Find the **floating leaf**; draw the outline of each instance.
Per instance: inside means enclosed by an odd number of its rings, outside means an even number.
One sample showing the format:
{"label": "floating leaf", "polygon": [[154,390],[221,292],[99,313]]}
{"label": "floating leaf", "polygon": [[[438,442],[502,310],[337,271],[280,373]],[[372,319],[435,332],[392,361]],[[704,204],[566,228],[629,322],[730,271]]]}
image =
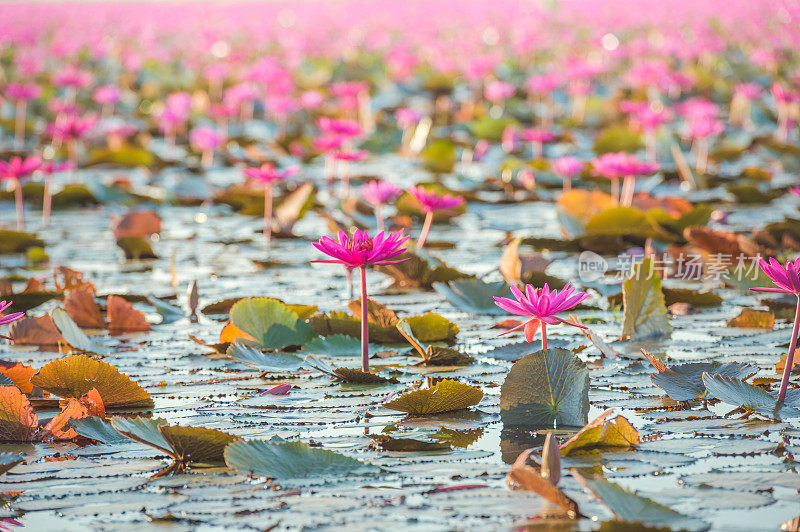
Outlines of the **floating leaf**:
{"label": "floating leaf", "polygon": [[166,420],[159,418],[150,418],[138,417],[129,419],[120,417],[115,417],[111,419],[111,426],[120,434],[125,437],[150,446],[172,456],[172,451],[169,444],[159,430],[159,427],[167,424]]}
{"label": "floating leaf", "polygon": [[239,438],[230,434],[217,430],[200,427],[191,427],[160,425],[158,429],[171,449],[173,458],[181,462],[206,463],[215,463],[224,462],[224,451],[226,446],[232,442],[237,441]]}
{"label": "floating leaf", "polygon": [[542,475],[535,468],[528,464],[528,459],[533,450],[532,448],[521,453],[516,460],[507,476],[507,483],[511,489],[521,489],[535,492],[550,502],[560,507],[566,512],[569,517],[573,519],[581,515],[577,503],[571,499],[560,489],[553,483]]}
{"label": "floating leaf", "polygon": [[652,228],[648,221],[646,214],[638,209],[631,207],[620,207],[607,209],[593,216],[586,224],[585,228],[587,236],[638,236],[643,237],[653,234]]}
{"label": "floating leaf", "polygon": [[770,311],[747,308],[743,308],[739,315],[727,321],[727,326],[732,327],[762,329],[773,329],[775,321],[775,315]]}
{"label": "floating leaf", "polygon": [[610,195],[598,190],[572,189],[560,195],[557,201],[560,208],[568,215],[584,224],[594,216],[614,206],[614,201]]}
{"label": "floating leaf", "polygon": [[721,305],[722,301],[722,297],[711,292],[700,292],[688,289],[662,288],[664,295],[667,308],[676,302],[687,303],[696,308],[709,307],[715,307]]}
{"label": "floating leaf", "polygon": [[623,283],[623,322],[622,337],[638,340],[665,336],[669,334],[670,328],[667,318],[665,300],[661,288],[661,280],[655,272],[651,258],[645,258],[643,262],[635,266],[632,277]]}
{"label": "floating leaf", "polygon": [[185,315],[184,311],[180,308],[172,305],[160,299],[151,296],[147,298],[148,302],[154,307],[158,314],[162,316],[162,324],[167,324],[172,323],[184,317]]}
{"label": "floating leaf", "polygon": [[126,259],[131,260],[158,259],[158,258],[148,240],[140,237],[128,236],[117,239],[117,246],[123,250]]}
{"label": "floating leaf", "polygon": [[105,327],[105,321],[103,317],[99,306],[94,298],[93,291],[87,287],[70,290],[70,291],[64,302],[64,309],[72,320],[80,327],[85,328],[89,328],[100,329]]}
{"label": "floating leaf", "polygon": [[452,172],[457,160],[455,145],[449,139],[434,139],[423,151],[420,155],[423,165],[425,169],[435,173],[448,173]]}
{"label": "floating leaf", "polygon": [[16,386],[0,386],[0,442],[31,442],[38,440],[38,418],[27,397]]}
{"label": "floating leaf", "polygon": [[[428,439],[418,439],[411,437],[398,437],[388,434],[371,434],[367,436],[375,443],[373,444],[382,450],[396,452],[415,452],[446,451],[452,448],[450,443],[441,441],[432,441]],[[431,437],[434,435],[427,435]]]}
{"label": "floating leaf", "polygon": [[433,288],[457,309],[468,313],[486,315],[500,315],[506,313],[494,303],[493,297],[507,296],[509,290],[508,285],[503,281],[491,283],[487,283],[477,279],[464,279],[442,283],[433,283]]}
{"label": "floating leaf", "polygon": [[120,296],[110,294],[107,298],[107,312],[110,334],[118,334],[132,332],[144,332],[152,329],[143,314],[139,311],[133,308],[131,303]]}
{"label": "floating leaf", "polygon": [[275,300],[264,298],[247,298],[235,303],[230,312],[231,320],[235,326],[255,338],[257,345],[269,349],[279,349],[291,345],[302,345],[314,338],[314,332],[311,326],[300,319],[297,313],[286,305]]}
{"label": "floating leaf", "polygon": [[571,351],[560,348],[550,348],[526,355],[513,364],[501,388],[500,401],[501,416],[505,426],[551,426],[555,425],[581,426],[586,425],[589,407],[588,391],[589,387],[589,373],[585,364]]}
{"label": "floating leaf", "polygon": [[440,315],[432,313],[427,313],[422,315],[405,318],[412,330],[414,334],[420,341],[427,342],[454,342],[459,328],[453,323]]}
{"label": "floating leaf", "polygon": [[93,388],[97,389],[106,407],[131,409],[142,408],[152,408],[154,404],[148,393],[140,386],[110,364],[96,360],[84,355],[76,355],[52,362],[44,366],[31,380],[32,384],[59,397],[66,398],[81,398]]}
{"label": "floating leaf", "polygon": [[62,338],[50,315],[45,315],[37,318],[25,316],[11,324],[9,328],[9,336],[15,344],[24,345],[51,346],[58,345]]}
{"label": "floating leaf", "polygon": [[284,372],[297,370],[302,366],[302,360],[298,357],[288,353],[263,352],[258,349],[238,343],[233,343],[227,348],[226,355],[229,357],[265,370],[275,372]]}
{"label": "floating leaf", "polygon": [[706,398],[709,394],[703,381],[703,374],[707,373],[711,375],[721,375],[738,379],[745,379],[757,373],[758,368],[745,363],[721,363],[714,361],[707,363],[687,363],[668,367],[643,350],[646,358],[658,369],[658,373],[653,374],[650,378],[653,383],[664,391],[672,399],[678,401],[687,401]]}
{"label": "floating leaf", "polygon": [[56,327],[59,331],[66,342],[70,346],[80,351],[92,353],[101,354],[107,352],[106,348],[89,339],[71,318],[65,310],[61,308],[57,308],[52,311],[51,316]]}
{"label": "floating leaf", "polygon": [[23,232],[0,229],[0,253],[4,254],[21,253],[25,253],[29,248],[34,247],[45,248],[45,242],[38,238],[33,234]]}
{"label": "floating leaf", "polygon": [[[369,323],[378,325],[383,328],[389,328],[395,325],[398,318],[395,312],[386,306],[368,298],[367,301],[367,318]],[[360,320],[361,314],[361,299],[352,301],[347,305],[353,315]]]}
{"label": "floating leaf", "polygon": [[609,409],[588,424],[561,446],[560,453],[565,457],[577,451],[622,451],[627,450],[639,444],[641,440],[638,432],[624,416],[617,416],[611,421],[606,418],[614,411]]}
{"label": "floating leaf", "polygon": [[445,263],[430,255],[422,256],[423,250],[417,250],[417,254],[406,250],[403,256],[404,260],[400,263],[377,266],[376,269],[394,278],[393,288],[431,288],[434,282],[445,282],[473,277],[450,267]]}
{"label": "floating leaf", "polygon": [[349,473],[375,471],[375,467],[340,453],[324,449],[311,447],[307,443],[297,442],[270,442],[259,440],[240,440],[227,446],[225,450],[225,461],[229,467],[243,474],[263,476],[278,480],[303,478],[312,476],[319,477],[326,475],[344,475]]}
{"label": "floating leaf", "polygon": [[594,139],[593,146],[593,152],[598,155],[606,153],[624,151],[630,153],[634,153],[643,147],[642,139],[640,134],[633,131],[625,124],[615,124],[608,127],[598,132]]}
{"label": "floating leaf", "polygon": [[573,469],[571,474],[598,500],[608,507],[618,521],[626,521],[637,522],[652,526],[666,526],[674,530],[698,531],[697,532],[708,530],[711,526],[704,521],[681,514],[648,498],[641,497],[603,478],[593,478],[585,477]]}
{"label": "floating leaf", "polygon": [[342,381],[355,384],[382,384],[391,382],[395,384],[398,380],[394,378],[390,379],[383,377],[374,373],[362,371],[360,369],[339,367],[332,369],[331,374]]}
{"label": "floating leaf", "polygon": [[701,378],[710,395],[728,404],[742,407],[748,411],[757,413],[771,418],[778,419],[782,417],[800,417],[800,390],[790,390],[783,405],[778,405],[777,398],[761,388],[734,378],[722,375],[711,375],[704,373]]}
{"label": "floating leaf", "polygon": [[[307,182],[299,185],[279,202],[274,209],[274,225],[278,226],[274,228],[276,234],[285,235],[291,235],[293,227],[298,220],[303,218],[307,211],[313,206],[315,189],[312,183]],[[263,201],[258,203],[263,206]]]}
{"label": "floating leaf", "polygon": [[479,388],[453,380],[448,379],[440,381],[430,388],[411,391],[383,404],[385,408],[396,410],[414,415],[424,415],[461,410],[478,404],[483,397],[483,393]]}

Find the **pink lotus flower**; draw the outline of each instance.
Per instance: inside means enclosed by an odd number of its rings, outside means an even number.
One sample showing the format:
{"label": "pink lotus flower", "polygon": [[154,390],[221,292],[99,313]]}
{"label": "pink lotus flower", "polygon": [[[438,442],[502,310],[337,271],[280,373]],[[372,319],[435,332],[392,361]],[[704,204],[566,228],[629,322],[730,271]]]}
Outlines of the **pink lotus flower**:
{"label": "pink lotus flower", "polygon": [[362,186],[360,190],[362,198],[374,206],[379,231],[384,231],[384,220],[382,214],[382,206],[388,202],[396,198],[402,193],[401,189],[386,181],[375,180],[369,182]]}
{"label": "pink lotus flower", "polygon": [[408,189],[409,195],[415,199],[425,216],[424,224],[417,243],[418,248],[423,247],[432,224],[434,212],[446,212],[464,205],[465,201],[463,197],[450,194],[439,194],[432,190],[428,190],[423,186],[419,185]]}
{"label": "pink lotus flower", "polygon": [[299,172],[299,167],[295,165],[284,170],[277,170],[272,164],[266,163],[258,167],[254,167],[246,168],[243,173],[247,177],[258,181],[264,184],[264,226],[263,233],[268,246],[271,240],[272,228],[272,218],[273,202],[272,193],[273,183],[279,180],[283,180]]}
{"label": "pink lotus flower", "polygon": [[406,107],[401,107],[394,112],[394,116],[399,128],[404,130],[416,125],[423,117],[422,113]]}
{"label": "pink lotus flower", "polygon": [[29,101],[40,97],[42,92],[41,86],[34,84],[10,83],[5,88],[4,94],[8,99],[16,102],[25,101]]}
{"label": "pink lotus flower", "polygon": [[585,162],[575,157],[569,156],[565,156],[554,160],[551,164],[552,171],[563,180],[563,191],[565,192],[571,190],[571,182],[573,177],[581,172]]}
{"label": "pink lotus flower", "polygon": [[[630,206],[632,202],[635,184],[635,177],[649,175],[656,172],[660,167],[659,163],[639,161],[636,157],[623,152],[606,153],[592,161],[595,174],[612,180],[612,198],[616,203],[620,203],[625,206]],[[619,189],[619,179],[624,177],[625,181],[621,195]]]}
{"label": "pink lotus flower", "polygon": [[68,115],[62,117],[54,123],[48,126],[48,131],[53,139],[63,142],[67,142],[80,139],[87,135],[97,124],[97,118],[92,115],[88,115],[81,117],[74,115]]}
{"label": "pink lotus flower", "polygon": [[56,85],[60,87],[71,88],[75,89],[87,87],[92,83],[93,77],[91,73],[79,69],[73,66],[69,66],[55,74],[53,80]]}
{"label": "pink lotus flower", "polygon": [[493,81],[486,86],[484,93],[486,99],[495,104],[500,104],[512,96],[513,96],[517,89],[510,83],[502,81]]}
{"label": "pink lotus flower", "polygon": [[532,158],[536,159],[541,158],[543,151],[543,144],[552,141],[557,137],[551,132],[546,130],[530,128],[522,130],[521,135],[521,139],[531,143]]}
{"label": "pink lotus flower", "polygon": [[[0,301],[0,325],[6,325],[11,323],[19,319],[24,316],[24,312],[16,312],[9,314],[3,314],[13,303],[13,301],[4,301]],[[1,335],[0,334],[0,338],[4,338],[10,340],[9,336]]]}
{"label": "pink lotus flower", "polygon": [[111,85],[104,85],[106,86],[101,86],[95,89],[93,93],[93,98],[95,102],[103,106],[111,105],[119,103],[121,90],[117,86]]}
{"label": "pink lotus flower", "polygon": [[0,179],[10,179],[21,180],[29,176],[41,167],[41,158],[37,156],[30,156],[23,159],[17,155],[8,161],[0,161]]}
{"label": "pink lotus flower", "polygon": [[317,124],[320,130],[327,134],[348,137],[353,137],[361,134],[362,131],[360,125],[355,120],[341,119],[335,119],[327,117],[321,117],[317,120]]}
{"label": "pink lotus flower", "polygon": [[798,298],[791,339],[778,395],[778,401],[783,402],[785,398],[791,373],[794,363],[794,357],[800,325],[800,260],[791,261],[787,260],[783,267],[775,258],[770,258],[768,262],[762,259],[758,262],[763,271],[778,287],[761,287],[751,288],[755,291],[791,294]]}
{"label": "pink lotus flower", "polygon": [[383,231],[371,239],[367,232],[356,230],[351,240],[342,230],[338,234],[338,241],[327,237],[322,237],[318,243],[313,243],[313,247],[334,259],[316,260],[311,262],[332,263],[342,264],[349,270],[360,268],[361,286],[361,335],[362,369],[365,373],[369,371],[369,357],[368,303],[366,283],[366,267],[372,265],[382,265],[400,262],[406,259],[395,259],[406,250],[405,242],[409,239],[400,232],[390,233],[387,237]]}
{"label": "pink lotus flower", "polygon": [[546,325],[561,323],[581,328],[587,328],[581,324],[570,322],[556,316],[559,313],[574,307],[587,298],[589,294],[578,292],[568,284],[561,291],[555,290],[550,290],[546,283],[543,288],[535,288],[530,285],[525,285],[524,292],[515,286],[510,288],[517,301],[508,298],[494,297],[495,303],[501,308],[513,314],[530,318],[529,320],[501,334],[502,335],[524,328],[525,337],[527,342],[532,342],[535,334],[541,323],[542,337],[542,349],[547,349]]}

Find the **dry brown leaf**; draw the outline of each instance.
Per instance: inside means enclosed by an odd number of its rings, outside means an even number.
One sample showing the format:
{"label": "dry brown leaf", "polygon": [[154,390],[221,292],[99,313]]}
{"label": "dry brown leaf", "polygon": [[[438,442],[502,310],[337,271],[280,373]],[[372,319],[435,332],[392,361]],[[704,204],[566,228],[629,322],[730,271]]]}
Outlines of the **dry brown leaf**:
{"label": "dry brown leaf", "polygon": [[749,328],[764,329],[773,329],[775,321],[775,316],[771,311],[743,308],[739,315],[727,321],[729,327]]}
{"label": "dry brown leaf", "polygon": [[518,238],[508,244],[501,258],[499,269],[505,280],[509,283],[515,283],[520,282],[527,272],[535,271],[538,272],[543,272],[551,262],[540,255],[536,254],[532,254],[520,255],[518,249],[522,239]]}
{"label": "dry brown leaf", "polygon": [[107,313],[109,325],[109,329],[112,334],[116,334],[128,332],[140,332],[152,330],[150,326],[141,312],[133,308],[131,303],[119,296],[111,295],[107,299]]}
{"label": "dry brown leaf", "polygon": [[540,495],[550,502],[559,506],[567,512],[568,516],[572,518],[576,518],[581,515],[579,511],[577,503],[568,497],[563,491],[543,477],[535,468],[527,464],[528,458],[534,449],[528,449],[519,455],[507,477],[507,483],[511,489],[521,489],[534,492]]}
{"label": "dry brown leaf", "polygon": [[78,326],[84,328],[99,329],[105,327],[105,322],[100,308],[93,296],[93,290],[83,286],[76,289],[70,290],[68,295],[64,302],[64,308],[67,313]]}
{"label": "dry brown leaf", "polygon": [[51,437],[57,440],[69,440],[77,437],[77,433],[68,425],[69,419],[79,419],[87,417],[89,415],[86,407],[77,399],[71,399],[66,402],[61,412],[55,416],[45,425],[44,430],[45,437]]}
{"label": "dry brown leaf", "polygon": [[3,361],[0,364],[0,372],[7,377],[25,394],[31,394],[33,391],[33,386],[29,380],[36,374],[37,370],[33,367],[27,366],[21,363],[15,363]]}
{"label": "dry brown leaf", "polygon": [[38,440],[38,418],[27,397],[15,386],[0,386],[0,441],[7,442],[30,442]]}
{"label": "dry brown leaf", "polygon": [[[368,322],[377,324],[383,327],[393,327],[398,320],[396,313],[388,307],[368,298],[367,302]],[[360,320],[361,316],[361,297],[357,300],[349,302],[348,307],[353,315]]]}
{"label": "dry brown leaf", "polygon": [[255,342],[256,340],[249,334],[236,327],[232,322],[228,322],[223,328],[220,334],[219,341],[220,344],[224,344],[235,343],[239,339],[243,339]]}
{"label": "dry brown leaf", "polygon": [[9,336],[15,344],[23,345],[56,346],[63,340],[61,334],[56,327],[50,315],[45,315],[37,318],[26,316],[11,324],[9,330]]}
{"label": "dry brown leaf", "polygon": [[162,228],[161,219],[154,211],[146,210],[141,211],[133,211],[128,213],[121,218],[113,221],[113,231],[115,239],[119,239],[125,237],[149,238],[153,233],[160,233]]}
{"label": "dry brown leaf", "polygon": [[84,273],[62,266],[55,268],[53,279],[56,291],[61,292],[65,292],[82,288],[86,289],[93,294],[95,293],[95,289],[92,283],[84,279]]}

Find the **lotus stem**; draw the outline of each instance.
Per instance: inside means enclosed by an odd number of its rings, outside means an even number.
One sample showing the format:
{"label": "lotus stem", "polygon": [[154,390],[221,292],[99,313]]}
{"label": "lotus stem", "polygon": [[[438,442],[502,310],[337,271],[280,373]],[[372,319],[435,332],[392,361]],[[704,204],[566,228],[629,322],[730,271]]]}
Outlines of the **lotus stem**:
{"label": "lotus stem", "polygon": [[635,178],[632,176],[626,176],[623,182],[622,191],[620,201],[621,205],[626,207],[630,207],[632,203],[633,198],[635,189]]}
{"label": "lotus stem", "polygon": [[619,204],[620,187],[619,178],[615,177],[611,179],[611,194],[613,203],[615,206]]}
{"label": "lotus stem", "polygon": [[368,306],[366,282],[366,270],[363,266],[360,268],[361,284],[361,342],[362,370],[365,372],[369,372],[369,349],[368,312]]}
{"label": "lotus stem", "polygon": [[27,102],[22,99],[17,102],[15,117],[15,145],[16,149],[21,150],[24,148],[26,129]]}
{"label": "lotus stem", "polygon": [[793,365],[793,360],[796,347],[798,334],[800,327],[800,296],[796,299],[798,299],[790,344],[788,352],[785,366],[782,377],[778,398],[778,402],[783,402],[786,394]]}
{"label": "lotus stem", "polygon": [[562,179],[563,183],[562,188],[562,192],[565,193],[570,191],[572,187],[572,176],[570,175],[564,175]]}
{"label": "lotus stem", "polygon": [[24,231],[24,214],[23,195],[22,184],[20,179],[15,179],[15,201],[17,221],[17,231]]}
{"label": "lotus stem", "polygon": [[540,142],[535,141],[531,143],[532,159],[540,159],[542,156],[543,150],[542,143]]}
{"label": "lotus stem", "polygon": [[51,175],[45,175],[43,197],[42,216],[43,214],[43,224],[46,228],[50,222],[51,210],[52,206],[51,183]]}
{"label": "lotus stem", "polygon": [[433,211],[427,213],[424,222],[423,227],[417,242],[417,247],[421,249],[424,245],[431,227],[433,219]]}
{"label": "lotus stem", "polygon": [[273,206],[272,189],[272,184],[267,184],[264,189],[264,226],[263,233],[267,243],[268,247],[271,241],[272,217]]}
{"label": "lotus stem", "polygon": [[547,349],[547,340],[546,323],[542,321],[541,324],[541,345],[543,350]]}
{"label": "lotus stem", "polygon": [[354,294],[353,279],[352,270],[346,267],[346,274],[348,293],[348,299],[351,300],[354,298]]}
{"label": "lotus stem", "polygon": [[213,164],[214,155],[213,150],[203,150],[201,158],[201,165],[204,170],[207,170],[211,168]]}
{"label": "lotus stem", "polygon": [[703,138],[698,141],[697,154],[696,171],[701,174],[705,174],[707,169],[708,151],[708,140],[705,138]]}
{"label": "lotus stem", "polygon": [[375,207],[375,213],[377,224],[378,232],[383,232],[385,229],[384,219],[382,213],[382,204],[378,203]]}

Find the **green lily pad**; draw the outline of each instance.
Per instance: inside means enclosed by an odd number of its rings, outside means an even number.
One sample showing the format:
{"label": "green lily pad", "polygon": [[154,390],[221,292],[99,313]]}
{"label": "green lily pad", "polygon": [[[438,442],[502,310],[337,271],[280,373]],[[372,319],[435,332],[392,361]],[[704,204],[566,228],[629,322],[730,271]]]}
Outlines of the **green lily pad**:
{"label": "green lily pad", "polygon": [[14,301],[12,308],[15,311],[19,311],[24,312],[35,308],[44,303],[53,299],[63,299],[64,297],[63,293],[52,291],[34,291],[30,292],[22,292],[8,296],[8,298]]}
{"label": "green lily pad", "polygon": [[420,155],[423,166],[426,170],[436,173],[448,173],[452,172],[457,161],[456,147],[449,139],[436,139],[425,148]]}
{"label": "green lily pad", "polygon": [[133,260],[154,259],[158,258],[148,240],[140,237],[129,236],[127,237],[123,237],[117,240],[117,246],[123,250],[126,259]]}
{"label": "green lily pad", "polygon": [[457,309],[466,312],[474,314],[501,315],[506,313],[495,304],[493,298],[507,295],[509,291],[508,285],[503,281],[491,283],[486,283],[478,279],[463,279],[442,283],[433,283],[433,288]]}
{"label": "green lily pad", "polygon": [[600,155],[606,153],[624,151],[630,153],[634,153],[643,147],[641,135],[630,130],[627,125],[622,124],[610,126],[598,132],[594,139],[593,150],[595,154]]}
{"label": "green lily pad", "polygon": [[501,417],[505,426],[532,426],[551,427],[555,424],[580,427],[586,425],[588,420],[589,400],[588,396],[589,384],[589,372],[585,364],[571,351],[561,348],[550,348],[525,355],[512,366],[501,388],[500,401]]}
{"label": "green lily pad", "polygon": [[312,447],[302,442],[271,442],[260,440],[240,440],[228,445],[225,450],[225,461],[230,468],[247,475],[259,475],[278,480],[338,475],[345,475],[349,473],[360,473],[377,471],[376,467],[340,453],[325,449]]}
{"label": "green lily pad", "polygon": [[58,192],[52,196],[52,207],[55,209],[78,207],[89,207],[99,205],[100,201],[97,198],[86,186],[79,184],[68,184]]}
{"label": "green lily pad", "polygon": [[624,416],[617,416],[612,420],[605,419],[614,411],[608,410],[583,428],[560,447],[560,454],[566,456],[579,451],[599,451],[599,452],[628,450],[638,445],[641,440],[638,432]]}
{"label": "green lily pad", "polygon": [[72,347],[80,351],[98,354],[104,354],[108,351],[105,347],[91,340],[77,325],[70,317],[64,309],[60,308],[56,308],[51,313],[53,322],[65,341]]}
{"label": "green lily pad", "polygon": [[152,153],[139,147],[131,145],[124,145],[120,149],[112,150],[106,147],[92,149],[89,156],[88,166],[98,165],[103,164],[131,168],[143,166],[148,167],[153,166],[157,159]]}
{"label": "green lily pad", "polygon": [[252,336],[256,341],[256,346],[268,349],[278,349],[291,345],[302,345],[311,340],[315,337],[312,327],[299,318],[298,314],[288,306],[273,299],[263,298],[246,298],[233,305],[230,312],[231,320],[236,327]]}
{"label": "green lily pad", "polygon": [[598,213],[588,220],[585,227],[585,231],[586,235],[591,237],[604,236],[638,236],[643,237],[651,235],[653,232],[646,214],[637,208],[620,206],[610,208]]}
{"label": "green lily pad", "polygon": [[601,477],[591,478],[583,476],[573,469],[572,473],[588,490],[612,512],[617,520],[635,522],[650,526],[664,526],[674,530],[683,530],[693,532],[701,532],[709,529],[711,525],[702,520],[683,515],[648,498],[641,497]]}
{"label": "green lily pad", "polygon": [[701,377],[709,395],[731,405],[739,406],[748,411],[757,413],[775,419],[781,419],[781,417],[800,417],[800,390],[795,389],[788,391],[783,405],[779,405],[776,397],[760,387],[742,381],[742,380],[722,375],[711,375],[705,372]]}
{"label": "green lily pad", "polygon": [[481,139],[485,139],[492,142],[500,142],[502,138],[503,133],[508,126],[518,125],[518,122],[512,118],[508,117],[493,118],[487,116],[472,121],[466,125],[474,137]]}
{"label": "green lily pad", "polygon": [[448,379],[440,381],[430,388],[417,390],[405,393],[394,399],[383,404],[385,408],[396,410],[414,415],[425,415],[462,410],[478,404],[485,394],[478,388],[455,380]]}
{"label": "green lily pad", "polygon": [[22,232],[2,229],[0,232],[0,253],[6,254],[15,253],[25,253],[30,247],[38,247],[43,248],[45,245],[44,241],[40,239],[33,234]]}
{"label": "green lily pad", "polygon": [[298,357],[292,354],[271,352],[263,352],[257,348],[237,343],[234,343],[228,346],[226,353],[228,357],[257,367],[260,369],[273,372],[288,372],[298,370],[302,365],[302,360]]}
{"label": "green lily pad", "polygon": [[651,258],[645,258],[643,262],[635,266],[632,277],[623,283],[623,322],[622,337],[639,340],[667,336],[671,330],[667,318],[665,300],[661,285],[661,280],[652,268],[652,262]]}
{"label": "green lily pad", "polygon": [[687,303],[697,308],[710,307],[716,307],[721,305],[722,301],[722,297],[711,292],[701,292],[688,289],[664,288],[662,289],[665,299],[665,305],[668,307],[676,302]]}

